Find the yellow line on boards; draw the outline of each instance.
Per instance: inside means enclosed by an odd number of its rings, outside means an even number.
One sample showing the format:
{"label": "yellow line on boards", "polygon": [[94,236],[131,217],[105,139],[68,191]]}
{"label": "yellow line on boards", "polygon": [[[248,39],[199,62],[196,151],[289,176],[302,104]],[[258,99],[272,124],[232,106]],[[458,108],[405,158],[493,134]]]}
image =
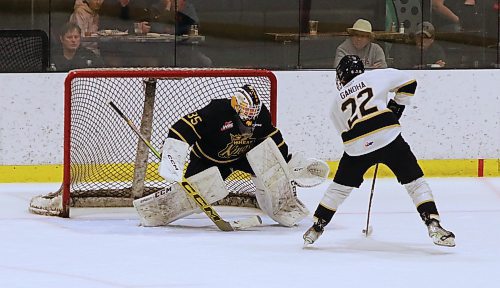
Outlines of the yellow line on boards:
{"label": "yellow line on boards", "polygon": [[[500,159],[485,159],[481,161],[478,159],[440,159],[438,160],[420,160],[418,161],[422,168],[426,177],[476,177],[480,176],[489,177],[500,177]],[[379,169],[377,173],[377,177],[394,177],[394,175],[388,167],[382,164],[383,165],[379,165]],[[330,171],[331,171],[329,177],[333,178],[335,172],[338,166],[338,161],[329,161]],[[365,174],[365,178],[372,178],[374,171],[374,165]]]}
{"label": "yellow line on boards", "polygon": [[11,166],[0,166],[0,183],[53,183],[62,182],[63,169],[63,165],[13,165]]}
{"label": "yellow line on boards", "polygon": [[[419,160],[419,163],[424,171],[426,177],[477,177],[481,175],[485,177],[500,177],[500,159],[448,159],[444,160]],[[4,165],[0,167],[0,183],[47,183],[62,182],[63,169],[63,165]],[[388,167],[384,165],[380,165],[377,177],[395,177]],[[332,178],[338,166],[338,161],[327,161],[331,171],[329,177]],[[366,178],[371,178],[373,175],[374,166],[365,173]],[[122,168],[130,165],[128,164],[107,164],[110,165],[116,165]],[[153,165],[152,167],[148,167],[148,169],[157,169],[157,165]],[[128,177],[132,177],[132,173],[126,173]],[[92,176],[86,179],[92,181]],[[115,178],[120,175],[114,175]],[[113,179],[114,182],[119,179]],[[125,174],[121,174],[121,178]]]}

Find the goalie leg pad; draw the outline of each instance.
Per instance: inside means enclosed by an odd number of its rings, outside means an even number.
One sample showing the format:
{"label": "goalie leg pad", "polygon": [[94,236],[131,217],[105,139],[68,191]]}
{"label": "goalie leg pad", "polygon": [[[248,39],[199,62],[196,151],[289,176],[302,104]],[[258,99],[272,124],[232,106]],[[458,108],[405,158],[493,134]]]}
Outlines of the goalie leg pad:
{"label": "goalie leg pad", "polygon": [[148,227],[162,226],[166,225],[176,220],[194,213],[198,207],[194,201],[188,197],[180,185],[176,182],[160,191],[133,201],[133,204],[139,215],[141,225]]}
{"label": "goalie leg pad", "polygon": [[[166,189],[133,201],[133,204],[139,215],[142,226],[164,226],[174,221],[200,211],[198,206],[192,198],[188,196],[182,187],[177,182],[166,188]],[[195,187],[206,200],[211,204],[222,199],[228,195],[228,191],[220,174],[216,167],[212,167],[203,171],[188,178],[188,182]]]}
{"label": "goalie leg pad", "polygon": [[336,183],[337,182],[332,182],[326,190],[322,199],[320,202],[321,205],[329,209],[329,210],[336,211],[338,208],[350,194],[354,188]]}
{"label": "goalie leg pad", "polygon": [[272,219],[282,225],[288,227],[292,227],[309,215],[309,211],[307,208],[295,195],[295,188],[294,184],[289,182],[289,180],[285,179],[275,186],[275,188],[268,188],[264,187],[259,179],[253,177],[252,180],[256,187],[256,198],[260,208]]}
{"label": "goalie leg pad", "polygon": [[256,192],[256,198],[260,208],[270,217],[281,225],[290,227],[296,224],[306,217],[310,213],[305,206],[296,196],[295,186],[291,180],[289,168],[276,145],[272,139],[268,138],[260,144],[247,153],[247,158],[256,176],[253,180],[257,189]]}

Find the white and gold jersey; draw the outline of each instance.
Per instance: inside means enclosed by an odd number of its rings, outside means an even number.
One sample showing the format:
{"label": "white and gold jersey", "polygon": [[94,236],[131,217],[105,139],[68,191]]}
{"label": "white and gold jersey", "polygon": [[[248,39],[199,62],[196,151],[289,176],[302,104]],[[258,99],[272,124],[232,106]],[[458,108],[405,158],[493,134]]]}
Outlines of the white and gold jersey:
{"label": "white and gold jersey", "polygon": [[341,88],[335,96],[330,115],[335,127],[341,134],[344,144],[346,153],[352,156],[357,156],[366,154],[381,148],[392,142],[402,131],[396,116],[387,107],[388,102],[394,95],[394,100],[401,105],[407,105],[415,92],[416,86],[416,80],[404,72],[399,70],[389,68],[369,71],[359,75]]}

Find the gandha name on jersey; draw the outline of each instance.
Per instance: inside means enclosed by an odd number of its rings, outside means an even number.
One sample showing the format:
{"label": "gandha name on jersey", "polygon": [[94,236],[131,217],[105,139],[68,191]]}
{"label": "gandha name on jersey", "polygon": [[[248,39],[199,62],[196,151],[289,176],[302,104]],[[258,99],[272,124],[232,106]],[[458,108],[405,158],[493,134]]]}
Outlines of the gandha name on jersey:
{"label": "gandha name on jersey", "polygon": [[344,91],[341,91],[340,94],[341,99],[344,99],[349,96],[349,95],[358,91],[361,89],[365,88],[366,86],[364,82],[361,82],[356,84],[351,87],[345,88]]}

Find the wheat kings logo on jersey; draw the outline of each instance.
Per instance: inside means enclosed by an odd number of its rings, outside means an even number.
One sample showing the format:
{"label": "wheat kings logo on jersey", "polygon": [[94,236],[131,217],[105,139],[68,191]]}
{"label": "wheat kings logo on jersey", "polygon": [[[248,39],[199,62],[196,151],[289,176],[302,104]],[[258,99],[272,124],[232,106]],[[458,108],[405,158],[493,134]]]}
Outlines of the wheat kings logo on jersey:
{"label": "wheat kings logo on jersey", "polygon": [[218,153],[218,156],[224,159],[228,159],[242,155],[249,151],[255,141],[255,138],[251,138],[252,134],[238,134],[236,135],[230,134],[231,142],[227,144],[223,150]]}

